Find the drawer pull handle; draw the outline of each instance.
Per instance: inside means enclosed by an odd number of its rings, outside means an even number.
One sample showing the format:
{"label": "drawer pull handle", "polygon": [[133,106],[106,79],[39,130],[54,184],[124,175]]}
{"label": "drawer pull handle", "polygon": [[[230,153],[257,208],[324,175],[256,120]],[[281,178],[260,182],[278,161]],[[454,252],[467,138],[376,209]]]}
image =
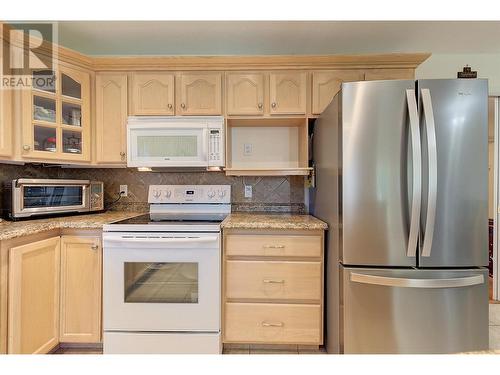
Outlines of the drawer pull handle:
{"label": "drawer pull handle", "polygon": [[284,323],[282,322],[268,322],[264,321],[261,323],[263,327],[283,327],[284,325]]}
{"label": "drawer pull handle", "polygon": [[281,249],[285,248],[285,245],[263,245],[263,248],[270,249]]}
{"label": "drawer pull handle", "polygon": [[284,284],[285,282],[285,280],[281,279],[280,280],[274,279],[263,279],[263,283],[270,284]]}

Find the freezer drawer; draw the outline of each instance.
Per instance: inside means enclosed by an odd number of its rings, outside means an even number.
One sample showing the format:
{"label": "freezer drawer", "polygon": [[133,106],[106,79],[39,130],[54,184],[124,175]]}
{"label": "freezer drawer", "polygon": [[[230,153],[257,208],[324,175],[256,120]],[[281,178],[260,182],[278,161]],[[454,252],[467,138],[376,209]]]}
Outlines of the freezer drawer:
{"label": "freezer drawer", "polygon": [[342,268],[343,292],[343,304],[341,308],[343,323],[343,348],[345,353],[454,353],[488,349],[488,302],[487,269],[451,270],[381,269]]}

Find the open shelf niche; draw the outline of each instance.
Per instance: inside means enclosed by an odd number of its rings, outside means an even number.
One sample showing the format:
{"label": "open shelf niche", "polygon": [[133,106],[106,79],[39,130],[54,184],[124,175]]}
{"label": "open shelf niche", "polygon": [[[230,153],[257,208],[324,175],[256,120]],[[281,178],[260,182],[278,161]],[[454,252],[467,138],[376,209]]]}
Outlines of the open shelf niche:
{"label": "open shelf niche", "polygon": [[311,172],[308,166],[308,123],[307,118],[301,118],[228,118],[226,124],[226,175],[247,176],[307,175]]}

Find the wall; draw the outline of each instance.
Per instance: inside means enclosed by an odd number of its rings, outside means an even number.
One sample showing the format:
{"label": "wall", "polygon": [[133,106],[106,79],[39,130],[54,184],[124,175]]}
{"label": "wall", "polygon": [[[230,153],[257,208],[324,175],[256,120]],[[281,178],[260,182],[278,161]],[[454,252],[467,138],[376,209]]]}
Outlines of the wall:
{"label": "wall", "polygon": [[[176,173],[139,172],[135,169],[130,168],[114,169],[68,169],[57,167],[44,167],[32,165],[21,166],[0,164],[0,180],[2,184],[16,178],[28,177],[37,178],[66,178],[99,180],[104,182],[105,190],[105,204],[108,205],[117,198],[120,184],[128,184],[128,197],[124,197],[113,207],[114,209],[143,210],[147,208],[147,193],[149,184],[230,184],[232,188],[231,198],[233,205],[233,210],[282,211],[289,211],[302,212],[304,208],[304,179],[300,176],[278,177],[227,177],[223,172],[204,172]],[[253,199],[244,198],[244,184],[253,186]],[[3,187],[0,187],[0,195],[3,195]]]}
{"label": "wall", "polygon": [[417,79],[428,78],[456,78],[459,71],[467,64],[472,67],[472,70],[477,71],[479,78],[487,78],[489,81],[489,91],[490,95],[500,96],[500,54],[433,54],[417,68],[415,73]]}

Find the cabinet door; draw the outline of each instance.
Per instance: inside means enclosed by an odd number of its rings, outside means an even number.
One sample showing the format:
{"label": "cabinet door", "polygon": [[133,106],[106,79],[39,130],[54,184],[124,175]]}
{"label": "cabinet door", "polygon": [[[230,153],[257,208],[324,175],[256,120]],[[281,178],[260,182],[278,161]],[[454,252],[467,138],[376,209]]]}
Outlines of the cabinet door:
{"label": "cabinet door", "polygon": [[57,72],[47,71],[34,71],[33,76],[36,82],[45,82],[44,77],[51,77],[55,83],[54,87],[36,86],[31,90],[24,90],[22,111],[23,121],[23,134],[22,157],[28,159],[34,158],[44,161],[52,161],[58,163],[64,161],[85,162],[90,161],[90,129],[91,125],[90,106],[90,74],[86,71],[71,68],[64,66],[59,66]]}
{"label": "cabinet door", "polygon": [[96,146],[96,163],[126,163],[126,127],[128,110],[127,103],[127,74],[105,73],[96,73],[96,134],[95,138]]}
{"label": "cabinet door", "polygon": [[8,158],[12,156],[12,119],[11,115],[12,111],[12,92],[9,90],[3,89],[5,90],[0,90],[0,157],[6,157]]}
{"label": "cabinet door", "polygon": [[139,72],[132,75],[132,100],[133,98],[132,114],[137,115],[174,115],[174,75],[170,73],[158,72]]}
{"label": "cabinet door", "polygon": [[414,79],[414,69],[370,69],[365,71],[365,80],[385,80],[406,79]]}
{"label": "cabinet door", "polygon": [[306,114],[306,72],[285,72],[283,73],[271,73],[269,78],[270,80],[270,114]]}
{"label": "cabinet door", "polygon": [[101,277],[102,271],[101,264],[102,256],[101,241],[99,237],[61,236],[61,298],[60,321],[60,342],[74,342],[97,343],[101,338]]}
{"label": "cabinet door", "polygon": [[59,293],[60,259],[60,237],[47,239],[9,249],[9,283],[8,287],[9,303],[8,326],[8,353],[20,354],[41,353],[47,353],[58,344],[59,332]]}
{"label": "cabinet door", "polygon": [[261,115],[264,111],[264,75],[260,73],[228,73],[226,76],[227,115]]}
{"label": "cabinet door", "polygon": [[179,94],[178,113],[181,115],[222,115],[222,73],[182,73],[179,77]]}
{"label": "cabinet door", "polygon": [[338,70],[336,71],[317,71],[312,73],[312,114],[321,114],[326,107],[340,90],[342,82],[361,81],[364,79],[364,75],[362,71],[352,70]]}

